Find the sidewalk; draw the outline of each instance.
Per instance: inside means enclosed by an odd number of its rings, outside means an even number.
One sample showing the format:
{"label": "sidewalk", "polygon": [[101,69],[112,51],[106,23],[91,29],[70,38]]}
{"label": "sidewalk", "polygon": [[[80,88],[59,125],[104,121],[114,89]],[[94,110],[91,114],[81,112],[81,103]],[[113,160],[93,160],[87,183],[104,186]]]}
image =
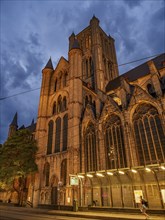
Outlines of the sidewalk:
{"label": "sidewalk", "polygon": [[[118,213],[100,212],[89,212],[91,211],[86,212],[82,212],[78,211],[79,212],[64,211],[56,210],[52,210],[47,212],[50,214],[62,216],[77,217],[81,218],[96,219],[108,220],[112,219],[121,220],[133,220],[133,219],[137,220],[146,219],[145,216],[142,215],[140,211],[139,210],[139,214],[134,214],[122,213]],[[152,215],[154,214],[150,215],[150,219],[155,220],[165,220],[165,216],[161,215]]]}
{"label": "sidewalk", "polygon": [[[1,206],[0,204],[0,209],[13,209],[19,211],[23,211],[40,214],[42,213],[45,214],[61,216],[76,217],[83,218],[93,219],[109,220],[113,219],[120,220],[138,220],[145,219],[145,216],[142,215],[139,209],[139,213],[130,213],[132,214],[126,213],[113,213],[100,211],[100,212],[89,211],[85,212],[80,211],[76,212],[71,211],[55,210],[51,210],[36,208],[17,207],[11,206]],[[165,216],[161,214],[160,215],[156,214],[158,215],[151,214],[149,219],[156,220],[165,220]]]}

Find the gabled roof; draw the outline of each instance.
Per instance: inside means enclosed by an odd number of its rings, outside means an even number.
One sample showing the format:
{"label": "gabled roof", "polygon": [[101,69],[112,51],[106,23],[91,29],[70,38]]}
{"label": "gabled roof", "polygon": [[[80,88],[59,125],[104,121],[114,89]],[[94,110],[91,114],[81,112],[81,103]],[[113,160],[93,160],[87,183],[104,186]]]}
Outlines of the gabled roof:
{"label": "gabled roof", "polygon": [[[106,87],[106,92],[113,90],[119,87],[120,85],[120,78],[123,77],[129,81],[127,82],[132,82],[150,73],[149,68],[147,63],[148,61],[144,63],[125,73],[116,78],[108,83]],[[162,54],[158,56],[151,60],[154,62],[154,63],[157,69],[159,70],[164,67],[163,66],[162,64],[165,59],[165,53]]]}
{"label": "gabled roof", "polygon": [[62,56],[59,61],[57,65],[56,64],[55,72],[56,70],[61,68],[61,66],[66,65],[68,65],[68,61]]}

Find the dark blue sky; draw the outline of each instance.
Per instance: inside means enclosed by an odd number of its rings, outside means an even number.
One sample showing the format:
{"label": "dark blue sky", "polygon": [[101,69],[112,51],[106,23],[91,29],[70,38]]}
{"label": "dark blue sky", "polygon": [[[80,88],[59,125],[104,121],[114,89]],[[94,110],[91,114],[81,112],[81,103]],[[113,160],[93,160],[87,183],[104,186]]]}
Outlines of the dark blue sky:
{"label": "dark blue sky", "polygon": [[[0,55],[1,60],[0,79],[0,97],[6,97],[29,90],[39,88],[41,84],[41,72],[51,55],[54,67],[55,67],[61,56],[68,58],[68,38],[73,31],[77,34],[83,29],[88,26],[93,14],[100,19],[100,25],[104,31],[112,36],[115,40],[118,62],[120,64],[161,53],[165,51],[165,4],[164,0],[112,0],[106,1],[102,0],[64,1],[24,0],[1,0],[0,23]],[[36,122],[38,107],[40,89],[8,98],[0,101],[0,143],[4,142],[8,134],[8,127],[12,120],[15,112],[18,112],[18,122],[19,126],[23,125],[28,126],[34,117]],[[121,74],[140,64],[139,62],[123,66],[119,68]]]}

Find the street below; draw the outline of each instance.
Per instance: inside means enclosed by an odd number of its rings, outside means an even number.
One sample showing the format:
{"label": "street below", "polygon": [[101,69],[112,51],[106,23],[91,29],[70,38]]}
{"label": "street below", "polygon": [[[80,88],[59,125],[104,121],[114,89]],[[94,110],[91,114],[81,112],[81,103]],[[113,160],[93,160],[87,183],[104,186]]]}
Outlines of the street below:
{"label": "street below", "polygon": [[[140,213],[140,209],[138,213],[129,213],[115,212],[115,213],[103,211],[87,211],[81,212],[83,211],[74,212],[72,211],[54,210],[37,208],[19,207],[13,205],[3,204],[5,205],[0,205],[0,220],[87,220],[91,219],[96,220],[138,220],[145,219],[145,216]],[[148,214],[150,215],[150,219],[155,220],[164,220],[164,213],[159,213],[161,214],[156,213],[158,214]]]}
{"label": "street below", "polygon": [[[18,209],[16,210],[10,209],[10,207],[7,208],[9,209],[3,210],[5,209],[1,210],[0,208],[0,220],[81,220],[85,218],[81,218],[74,216],[76,217],[60,216],[54,215],[50,215],[42,213],[30,213],[28,209],[28,212],[24,212],[26,211],[21,209],[18,211]],[[90,218],[86,218],[84,219],[88,219]],[[93,219],[96,220],[98,219]]]}

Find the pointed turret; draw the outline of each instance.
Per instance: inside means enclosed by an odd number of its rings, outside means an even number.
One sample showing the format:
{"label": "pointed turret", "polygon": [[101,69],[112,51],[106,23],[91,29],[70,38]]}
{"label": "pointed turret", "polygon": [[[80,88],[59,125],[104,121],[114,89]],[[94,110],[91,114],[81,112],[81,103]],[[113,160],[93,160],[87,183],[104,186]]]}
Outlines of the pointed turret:
{"label": "pointed turret", "polygon": [[17,120],[17,112],[16,112],[10,125],[11,127],[11,125],[14,126],[18,127]]}
{"label": "pointed turret", "polygon": [[17,112],[16,112],[11,123],[9,127],[8,137],[12,136],[17,130],[18,126],[17,119]]}
{"label": "pointed turret", "polygon": [[75,35],[73,31],[69,38],[69,52],[71,50],[75,40]]}
{"label": "pointed turret", "polygon": [[75,38],[73,44],[70,49],[70,50],[73,49],[80,49],[80,46],[78,41],[77,38]]}
{"label": "pointed turret", "polygon": [[45,67],[43,68],[46,69],[52,69],[53,71],[53,66],[51,58],[51,56],[47,63]]}

